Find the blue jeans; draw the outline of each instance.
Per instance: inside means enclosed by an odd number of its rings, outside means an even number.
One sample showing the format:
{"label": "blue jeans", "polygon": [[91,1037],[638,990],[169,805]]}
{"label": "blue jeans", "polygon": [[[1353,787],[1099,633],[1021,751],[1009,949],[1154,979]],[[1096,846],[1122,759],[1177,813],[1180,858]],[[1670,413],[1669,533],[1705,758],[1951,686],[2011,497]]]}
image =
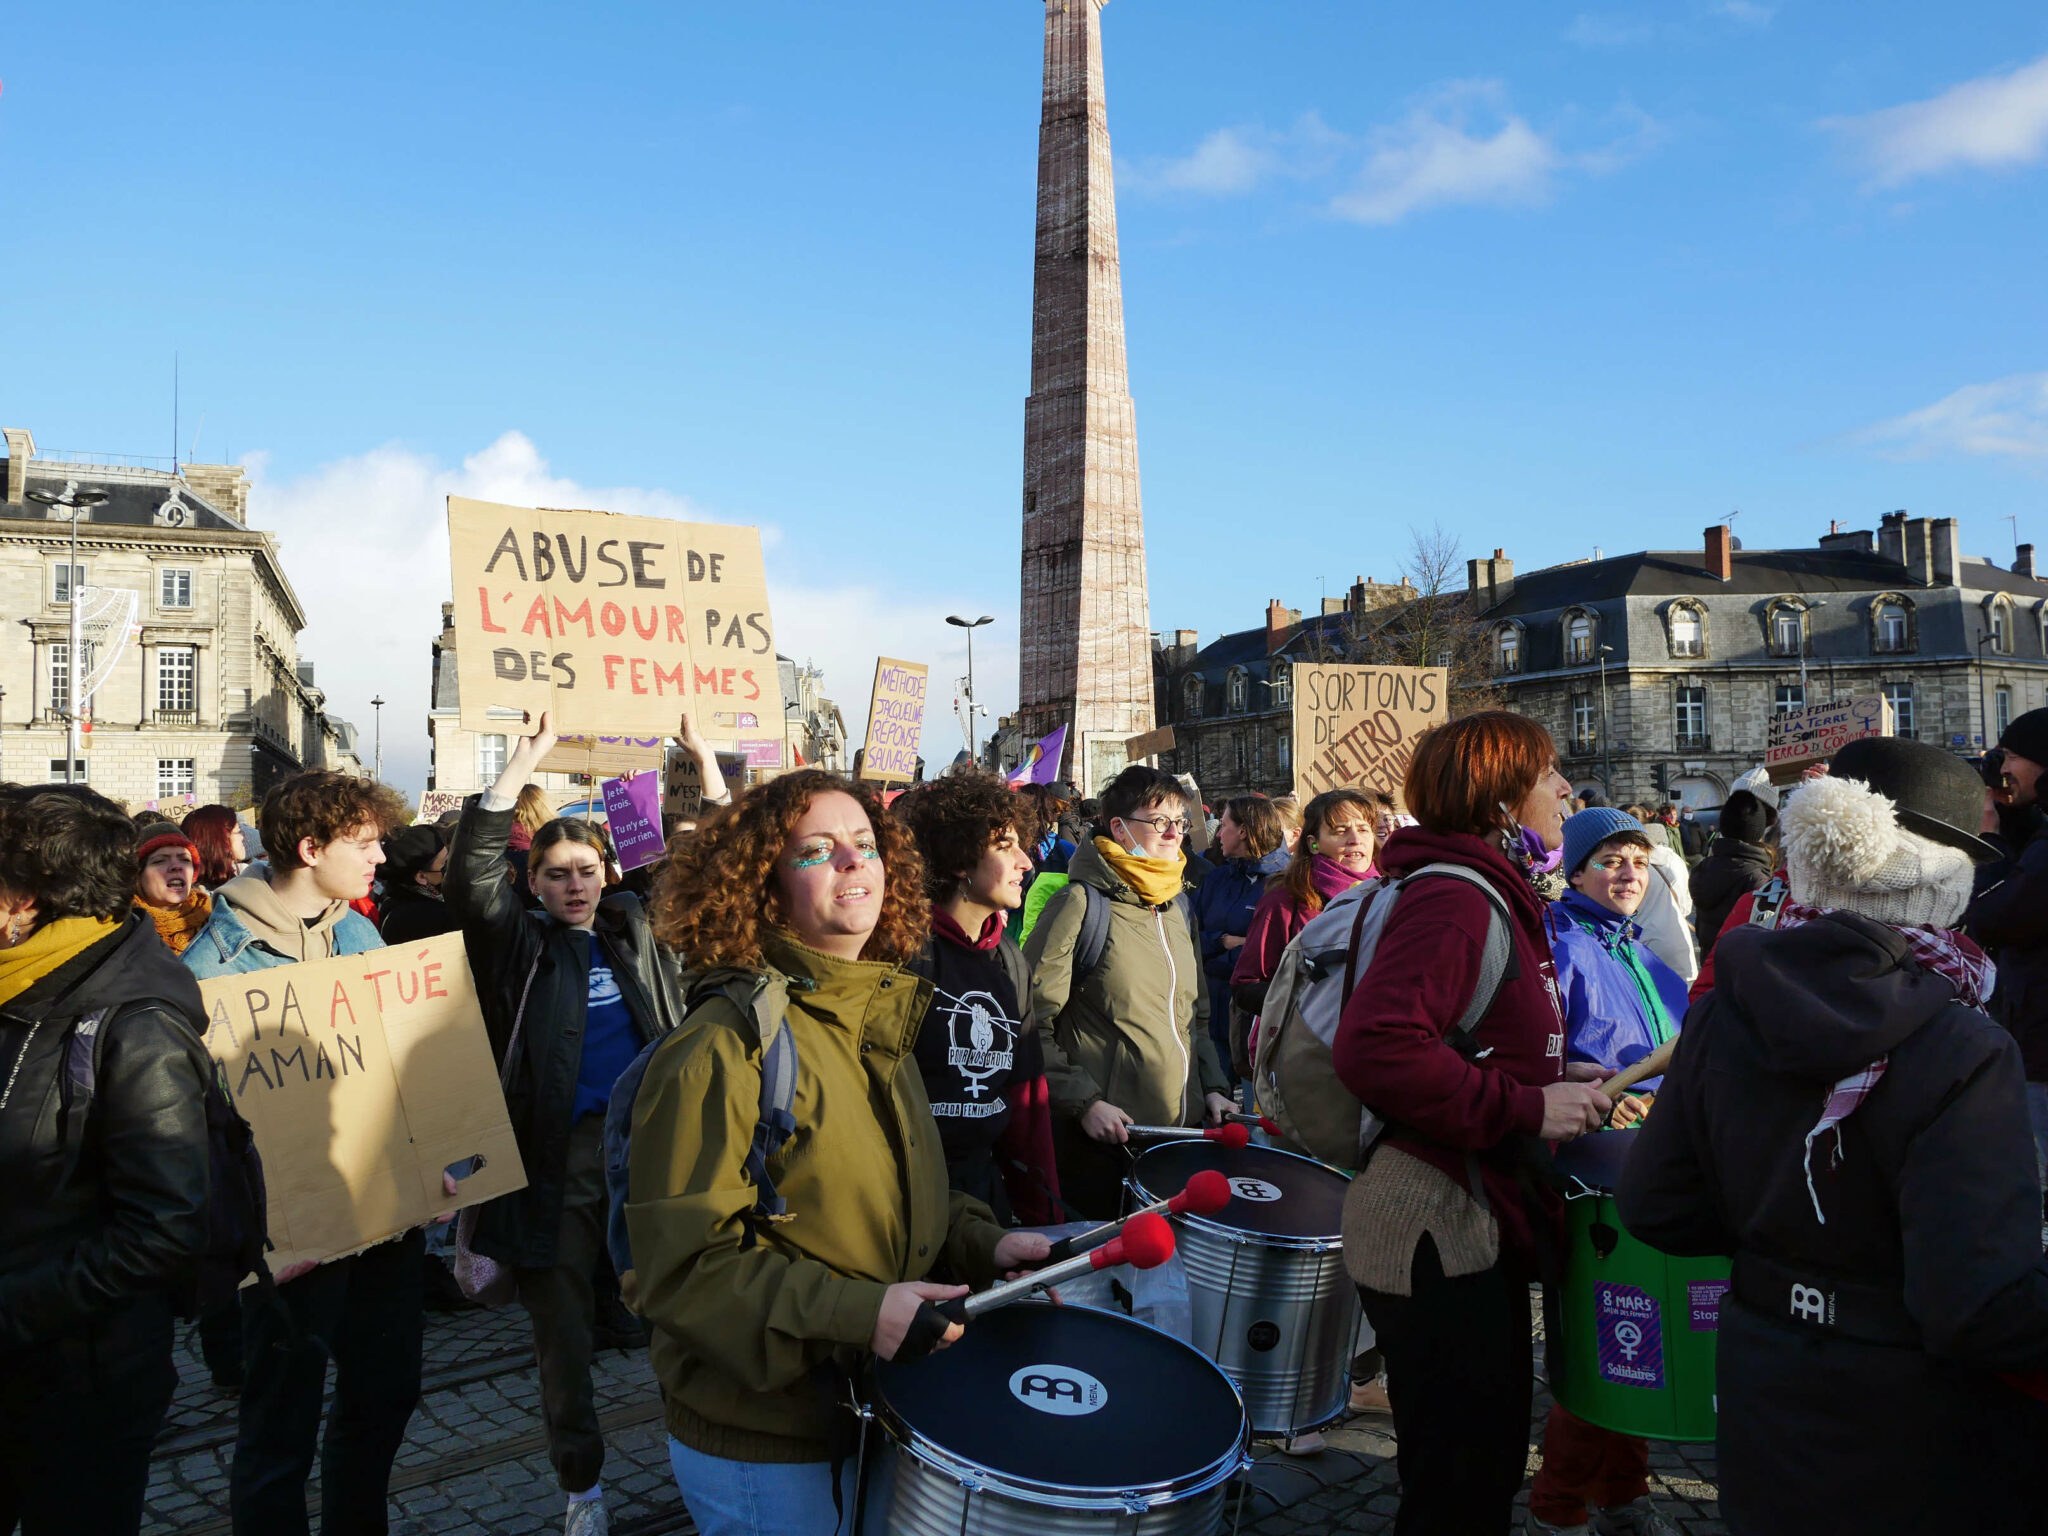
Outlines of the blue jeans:
{"label": "blue jeans", "polygon": [[[668,1438],[670,1461],[680,1492],[700,1536],[766,1536],[766,1532],[794,1536],[823,1536],[852,1530],[857,1478],[856,1460],[849,1458],[840,1473],[842,1515],[835,1512],[830,1464],[826,1462],[784,1463],[751,1463],[707,1455]],[[866,1531],[883,1532],[888,1492],[887,1461],[876,1461],[868,1479]]]}

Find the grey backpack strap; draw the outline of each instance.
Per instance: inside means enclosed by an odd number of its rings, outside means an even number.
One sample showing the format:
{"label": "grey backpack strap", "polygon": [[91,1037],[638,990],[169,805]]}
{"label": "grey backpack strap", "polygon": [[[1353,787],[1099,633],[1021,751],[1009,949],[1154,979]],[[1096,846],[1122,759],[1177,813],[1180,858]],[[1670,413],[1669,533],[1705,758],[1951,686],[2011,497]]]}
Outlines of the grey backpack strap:
{"label": "grey backpack strap", "polygon": [[1471,998],[1454,1026],[1453,1035],[1467,1038],[1490,1010],[1504,981],[1519,972],[1509,927],[1509,915],[1502,899],[1485,877],[1461,866],[1435,862],[1415,870],[1401,882],[1403,887],[1414,880],[1433,874],[1459,878],[1485,895],[1488,905],[1488,928]]}
{"label": "grey backpack strap", "polygon": [[1070,889],[1077,884],[1083,896],[1083,913],[1075,952],[1074,975],[1078,978],[1090,975],[1099,967],[1106,949],[1110,921],[1109,902],[1105,895],[1087,882],[1070,880]]}

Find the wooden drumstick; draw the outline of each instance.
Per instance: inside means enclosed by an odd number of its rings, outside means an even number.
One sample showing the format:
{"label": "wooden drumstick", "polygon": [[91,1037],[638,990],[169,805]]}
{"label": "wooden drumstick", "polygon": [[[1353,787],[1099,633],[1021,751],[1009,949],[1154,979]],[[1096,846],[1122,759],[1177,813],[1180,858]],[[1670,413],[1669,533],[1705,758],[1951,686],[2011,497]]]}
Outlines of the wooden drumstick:
{"label": "wooden drumstick", "polygon": [[1676,1035],[1599,1085],[1600,1091],[1613,1099],[1642,1080],[1663,1074],[1669,1066],[1677,1041]]}

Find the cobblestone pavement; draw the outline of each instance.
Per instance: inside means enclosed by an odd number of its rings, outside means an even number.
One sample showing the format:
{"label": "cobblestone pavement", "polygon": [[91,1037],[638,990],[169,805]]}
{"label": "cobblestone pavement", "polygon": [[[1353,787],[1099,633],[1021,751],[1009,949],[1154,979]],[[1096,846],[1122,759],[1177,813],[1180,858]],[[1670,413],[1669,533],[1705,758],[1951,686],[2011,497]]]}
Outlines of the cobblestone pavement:
{"label": "cobblestone pavement", "polygon": [[[424,1391],[393,1478],[394,1536],[539,1536],[561,1530],[562,1500],[544,1452],[531,1350],[523,1312],[511,1309],[428,1316]],[[1329,1429],[1324,1453],[1296,1459],[1259,1443],[1240,1530],[1252,1536],[1390,1532],[1398,1498],[1391,1422],[1364,1415]],[[182,1379],[153,1468],[144,1530],[152,1536],[209,1536],[227,1531],[227,1470],[233,1447],[234,1403],[213,1393],[189,1329],[178,1355]],[[691,1530],[670,1476],[656,1390],[644,1350],[603,1352],[596,1371],[597,1400],[609,1447],[604,1479],[617,1536],[662,1536]],[[1720,1536],[1712,1447],[1651,1444],[1652,1492],[1690,1536]],[[1531,1427],[1530,1472],[1550,1399],[1539,1385]]]}

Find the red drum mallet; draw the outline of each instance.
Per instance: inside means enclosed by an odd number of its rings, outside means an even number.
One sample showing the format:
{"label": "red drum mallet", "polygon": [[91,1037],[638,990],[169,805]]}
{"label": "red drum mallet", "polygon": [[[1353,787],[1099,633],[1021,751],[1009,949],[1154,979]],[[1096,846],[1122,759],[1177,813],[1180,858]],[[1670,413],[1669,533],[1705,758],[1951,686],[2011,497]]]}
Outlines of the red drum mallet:
{"label": "red drum mallet", "polygon": [[1053,1242],[1047,1263],[1059,1263],[1076,1254],[1092,1250],[1115,1235],[1138,1216],[1148,1213],[1162,1213],[1166,1215],[1212,1215],[1222,1210],[1232,1198],[1228,1178],[1214,1169],[1204,1169],[1193,1174],[1179,1194],[1147,1204],[1129,1216]]}
{"label": "red drum mallet", "polygon": [[1166,1219],[1151,1211],[1130,1217],[1121,1234],[1098,1248],[1034,1272],[1019,1279],[1000,1283],[976,1294],[936,1304],[936,1310],[954,1322],[964,1322],[987,1311],[1026,1298],[1034,1292],[1093,1271],[1128,1264],[1137,1269],[1152,1269],[1172,1258],[1176,1241]]}

